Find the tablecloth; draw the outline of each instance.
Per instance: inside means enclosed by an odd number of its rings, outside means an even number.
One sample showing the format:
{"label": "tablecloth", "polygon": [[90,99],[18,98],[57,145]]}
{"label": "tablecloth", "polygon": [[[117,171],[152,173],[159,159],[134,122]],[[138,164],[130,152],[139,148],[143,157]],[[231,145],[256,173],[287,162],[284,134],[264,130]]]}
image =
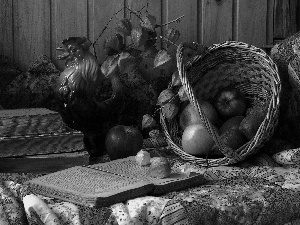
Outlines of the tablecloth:
{"label": "tablecloth", "polygon": [[[238,165],[230,166],[222,166],[210,168],[200,167],[193,163],[184,161],[174,155],[169,157],[172,167],[180,170],[187,169],[203,174],[208,181],[207,184],[175,192],[171,192],[161,196],[144,196],[116,204],[109,207],[97,208],[86,207],[56,199],[38,195],[49,207],[59,220],[58,224],[77,224],[154,224],[241,224],[300,224],[300,168],[296,163],[284,166],[280,165],[267,155],[261,154]],[[0,225],[5,224],[3,221],[10,221],[7,224],[44,224],[35,212],[25,213],[21,199],[29,193],[27,188],[22,184],[26,181],[42,174],[0,174],[1,180],[0,190],[1,194],[0,203]]]}

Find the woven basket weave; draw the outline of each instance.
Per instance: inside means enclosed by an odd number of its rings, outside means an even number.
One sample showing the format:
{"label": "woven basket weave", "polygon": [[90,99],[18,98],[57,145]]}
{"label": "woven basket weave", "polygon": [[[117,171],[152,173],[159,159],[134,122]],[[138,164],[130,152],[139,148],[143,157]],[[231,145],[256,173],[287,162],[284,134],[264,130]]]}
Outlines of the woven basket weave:
{"label": "woven basket weave", "polygon": [[[183,53],[186,46],[185,42],[179,45],[177,51],[177,65],[181,81],[187,94],[189,100],[198,111],[201,118],[206,128],[223,154],[224,158],[200,158],[189,154],[183,151],[181,144],[181,133],[177,118],[169,120],[165,118],[162,112],[160,114],[160,121],[167,140],[168,144],[173,150],[177,154],[183,159],[189,161],[193,161],[200,165],[207,166],[216,166],[233,164],[243,160],[249,156],[258,152],[264,143],[272,136],[278,121],[279,103],[279,96],[281,89],[281,84],[276,64],[272,60],[264,51],[258,48],[242,42],[231,41],[228,41],[210,46],[206,52],[195,57],[187,63],[183,65]],[[267,114],[254,137],[249,141],[238,149],[234,150],[226,146],[221,140],[215,129],[207,119],[204,114],[195,96],[201,96],[201,99],[211,101],[216,95],[218,91],[229,86],[234,87],[243,93],[252,107],[257,102],[262,102],[268,105],[268,109]],[[198,90],[196,94],[194,90]]]}

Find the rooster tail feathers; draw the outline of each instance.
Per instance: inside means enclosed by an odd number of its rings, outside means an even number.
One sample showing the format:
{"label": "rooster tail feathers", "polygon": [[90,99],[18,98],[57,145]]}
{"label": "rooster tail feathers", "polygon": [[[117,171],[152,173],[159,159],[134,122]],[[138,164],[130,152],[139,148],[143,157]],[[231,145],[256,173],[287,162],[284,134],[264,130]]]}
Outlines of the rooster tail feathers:
{"label": "rooster tail feathers", "polygon": [[84,59],[82,63],[85,64],[81,66],[82,71],[81,72],[84,79],[88,82],[98,83],[101,78],[103,77],[104,79],[104,75],[101,73],[99,64],[95,57],[95,56],[90,53],[88,53]]}

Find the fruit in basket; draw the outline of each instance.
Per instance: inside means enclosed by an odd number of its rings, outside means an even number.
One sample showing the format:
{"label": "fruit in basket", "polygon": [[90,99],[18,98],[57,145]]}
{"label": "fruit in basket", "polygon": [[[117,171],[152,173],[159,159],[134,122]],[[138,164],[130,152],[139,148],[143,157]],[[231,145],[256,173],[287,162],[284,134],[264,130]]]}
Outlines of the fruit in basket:
{"label": "fruit in basket", "polygon": [[217,110],[219,114],[223,119],[227,119],[236,116],[241,116],[245,115],[247,108],[247,102],[245,97],[238,89],[232,88],[226,88],[222,90],[221,90],[216,96],[214,100],[214,105]]}
{"label": "fruit in basket", "polygon": [[224,122],[219,129],[219,130],[221,134],[228,130],[233,129],[238,130],[241,122],[244,118],[244,116],[234,116],[236,117],[232,117]]}
{"label": "fruit in basket", "polygon": [[149,176],[153,177],[154,178],[159,178],[157,179],[165,178],[169,176],[170,176],[171,172],[171,168],[170,164],[166,158],[164,157],[152,157],[150,161]]}
{"label": "fruit in basket", "polygon": [[165,104],[162,107],[162,113],[166,118],[170,120],[174,118],[177,115],[179,108],[176,103],[171,102],[169,102]]}
{"label": "fruit in basket", "polygon": [[[225,131],[220,135],[220,138],[226,146],[227,146],[233,149],[234,150],[236,150],[245,144],[248,140],[244,135],[239,129],[229,129]],[[212,150],[211,154],[220,156],[223,155],[223,154],[215,144],[212,148]]]}
{"label": "fruit in basket", "polygon": [[[202,122],[202,120],[201,120],[197,110],[194,106],[193,104],[189,103],[183,110],[180,114],[180,117],[179,121],[180,125],[183,130],[188,126],[194,124],[201,124]],[[204,113],[206,117],[213,125],[217,125],[219,119],[218,114],[216,110],[213,106],[212,104],[211,104],[207,101],[200,101],[199,104]]]}
{"label": "fruit in basket", "polygon": [[107,153],[109,156],[111,160],[122,158],[123,158],[136,155],[141,149],[143,145],[143,137],[141,133],[137,128],[130,126],[116,125],[109,130],[106,136],[105,144],[106,146]]}
{"label": "fruit in basket", "polygon": [[234,150],[238,149],[240,147],[246,143],[247,143],[248,140],[239,129],[231,129],[227,130],[220,135],[220,137],[224,144],[229,147],[233,149]]}
{"label": "fruit in basket", "polygon": [[213,139],[206,129],[204,125],[200,124],[193,124],[188,126],[187,126],[184,131],[182,137],[182,147],[185,152],[192,155],[207,155],[211,150],[214,145],[214,141]]}
{"label": "fruit in basket", "polygon": [[240,127],[239,125],[239,130],[250,140],[255,136],[261,124],[265,118],[266,116],[267,111],[265,107],[259,106],[255,106],[250,108],[247,110],[246,116],[241,122]]}

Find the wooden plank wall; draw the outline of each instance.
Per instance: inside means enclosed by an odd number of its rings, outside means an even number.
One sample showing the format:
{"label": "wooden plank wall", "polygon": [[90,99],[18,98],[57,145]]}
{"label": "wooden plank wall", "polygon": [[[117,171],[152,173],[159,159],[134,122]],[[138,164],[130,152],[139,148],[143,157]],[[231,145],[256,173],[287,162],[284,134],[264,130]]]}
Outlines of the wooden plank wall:
{"label": "wooden plank wall", "polygon": [[274,12],[274,21],[276,25],[274,28],[274,39],[279,39],[277,40],[283,39],[288,36],[293,34],[299,30],[300,28],[300,1],[296,0],[275,0],[274,5],[275,3]]}
{"label": "wooden plank wall", "polygon": [[[260,47],[274,42],[273,21],[274,11],[278,14],[280,8],[287,0],[147,0],[112,0],[108,1],[102,0],[81,0],[77,1],[71,0],[0,0],[0,53],[11,57],[22,70],[26,70],[42,53],[48,56],[61,69],[63,64],[56,59],[57,54],[55,48],[59,46],[62,40],[70,36],[87,36],[92,42],[96,40],[96,52],[101,64],[104,58],[101,52],[103,41],[106,37],[114,32],[113,28],[117,19],[127,17],[135,17],[127,10],[122,10],[125,6],[133,10],[140,10],[149,2],[148,11],[157,18],[157,24],[163,24],[184,15],[180,23],[173,23],[169,25],[178,29],[181,34],[179,41],[195,41],[202,44],[207,45],[227,40],[234,40],[243,41]],[[109,21],[109,25],[100,38],[97,39]],[[165,26],[157,33],[164,35]],[[277,5],[277,11],[273,9]],[[139,22],[135,18],[134,23]]]}

